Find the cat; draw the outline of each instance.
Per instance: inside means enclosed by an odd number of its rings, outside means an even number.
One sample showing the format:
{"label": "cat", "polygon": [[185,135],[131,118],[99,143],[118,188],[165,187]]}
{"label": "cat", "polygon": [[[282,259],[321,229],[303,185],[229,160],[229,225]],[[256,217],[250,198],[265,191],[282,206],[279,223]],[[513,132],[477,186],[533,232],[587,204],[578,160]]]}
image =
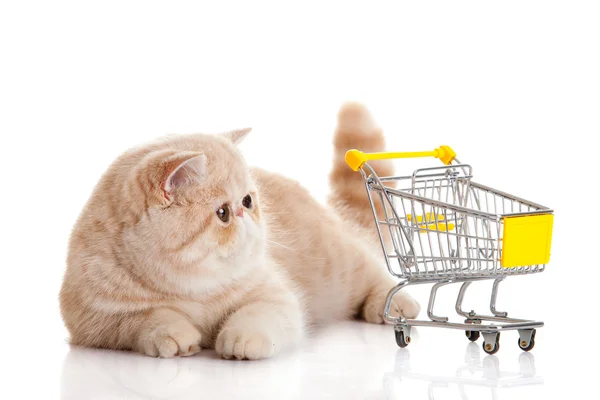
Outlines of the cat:
{"label": "cat", "polygon": [[[360,174],[350,170],[344,162],[345,150],[355,147],[364,150],[384,150],[384,137],[366,107],[356,103],[346,103],[340,110],[334,140],[334,164],[330,177],[332,192],[328,207],[321,205],[295,181],[275,173],[247,166],[237,146],[247,135],[249,128],[221,134],[170,135],[125,152],[105,172],[82,211],[71,233],[66,270],[60,294],[61,313],[74,345],[135,351],[154,357],[190,356],[205,348],[214,348],[221,357],[228,359],[264,359],[299,342],[312,327],[333,321],[357,317],[380,325],[386,296],[395,283],[384,266],[381,251],[374,240],[375,226]],[[413,319],[419,312],[419,303],[401,291],[393,300],[392,312]],[[392,164],[383,160],[375,167],[386,176],[393,173]]]}

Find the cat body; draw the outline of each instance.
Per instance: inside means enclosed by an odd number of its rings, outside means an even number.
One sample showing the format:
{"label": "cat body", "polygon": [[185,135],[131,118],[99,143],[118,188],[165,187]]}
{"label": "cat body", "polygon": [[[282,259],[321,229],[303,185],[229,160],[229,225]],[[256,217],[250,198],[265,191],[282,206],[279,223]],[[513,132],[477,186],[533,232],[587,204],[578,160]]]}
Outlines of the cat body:
{"label": "cat body", "polygon": [[[115,161],[101,179],[81,214],[72,232],[65,276],[60,296],[62,314],[73,344],[136,351],[152,356],[170,357],[193,355],[203,348],[214,348],[223,358],[256,359],[270,357],[281,349],[299,342],[310,328],[331,321],[359,316],[371,323],[380,323],[386,294],[394,284],[383,264],[380,251],[373,242],[374,225],[364,217],[372,211],[364,205],[364,187],[354,176],[340,180],[349,170],[340,158],[350,137],[355,147],[383,146],[383,138],[364,107],[349,103],[340,110],[332,179],[333,190],[329,208],[321,205],[295,181],[268,171],[248,168],[236,145],[249,131],[241,130],[222,135],[173,135],[128,151]],[[398,294],[394,301],[394,311],[409,317],[416,316],[420,306],[406,294]],[[355,200],[354,190],[363,197]],[[392,168],[387,163],[379,168]]]}

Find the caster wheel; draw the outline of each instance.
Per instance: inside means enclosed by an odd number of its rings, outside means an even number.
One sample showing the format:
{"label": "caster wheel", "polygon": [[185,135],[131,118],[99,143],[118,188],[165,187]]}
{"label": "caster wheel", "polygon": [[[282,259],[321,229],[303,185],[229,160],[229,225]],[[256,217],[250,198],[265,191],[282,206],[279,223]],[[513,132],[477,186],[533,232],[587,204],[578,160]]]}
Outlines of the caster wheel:
{"label": "caster wheel", "polygon": [[493,346],[493,347],[489,344],[484,343],[483,345],[483,349],[485,353],[492,355],[498,352],[500,347],[499,344],[499,342],[496,342]]}
{"label": "caster wheel", "polygon": [[533,349],[535,345],[535,338],[536,330],[534,329],[530,340],[529,345],[526,345],[526,342],[522,342],[519,338],[518,344],[520,349],[527,352]]}
{"label": "caster wheel", "polygon": [[500,341],[500,333],[498,333],[497,337],[496,335],[496,340],[494,344],[484,342],[482,346],[485,353],[492,355],[498,352],[500,348],[499,339]]}
{"label": "caster wheel", "polygon": [[467,338],[472,342],[474,342],[478,340],[480,336],[480,332],[478,331],[465,331]]}
{"label": "caster wheel", "polygon": [[397,345],[401,348],[403,348],[407,347],[411,340],[409,335],[406,338],[403,331],[395,331],[395,336]]}

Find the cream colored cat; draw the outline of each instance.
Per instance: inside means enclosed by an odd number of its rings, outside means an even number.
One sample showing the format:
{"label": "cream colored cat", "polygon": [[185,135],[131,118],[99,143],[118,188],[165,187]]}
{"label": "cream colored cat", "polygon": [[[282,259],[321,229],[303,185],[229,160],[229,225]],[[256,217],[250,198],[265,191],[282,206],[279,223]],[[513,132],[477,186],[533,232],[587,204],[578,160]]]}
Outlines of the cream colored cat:
{"label": "cream colored cat", "polygon": [[[256,359],[270,357],[283,348],[298,342],[309,327],[325,322],[358,316],[372,323],[381,323],[385,296],[394,283],[388,275],[379,250],[371,240],[375,229],[360,176],[345,165],[343,155],[347,149],[384,150],[383,136],[364,107],[348,103],[341,109],[336,133],[331,208],[320,205],[297,182],[268,171],[248,168],[236,145],[250,130],[241,130],[222,135],[201,134],[169,136],[126,152],[113,163],[101,179],[81,214],[72,232],[66,271],[60,297],[62,315],[74,345],[133,350],[152,356],[168,357],[193,355],[203,348],[214,348],[223,358]],[[414,318],[419,312],[419,305],[405,293],[395,298],[394,311]],[[392,172],[390,164],[382,163],[377,166],[385,175]]]}

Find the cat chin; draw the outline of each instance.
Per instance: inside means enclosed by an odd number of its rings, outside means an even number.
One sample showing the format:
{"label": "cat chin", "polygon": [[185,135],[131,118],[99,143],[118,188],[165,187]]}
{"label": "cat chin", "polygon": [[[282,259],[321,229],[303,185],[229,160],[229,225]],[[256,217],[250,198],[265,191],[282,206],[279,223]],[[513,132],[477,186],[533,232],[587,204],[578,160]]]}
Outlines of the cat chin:
{"label": "cat chin", "polygon": [[226,257],[222,257],[217,255],[208,258],[204,264],[209,268],[217,275],[237,277],[261,267],[264,263],[265,256],[264,255],[263,246],[253,245],[255,246],[246,246],[242,249],[233,253]]}
{"label": "cat chin", "polygon": [[201,274],[196,277],[186,277],[177,283],[181,292],[192,294],[201,294],[213,292],[218,289],[226,286],[250,274],[264,266],[264,261],[258,257],[244,259],[240,257],[234,259],[230,258],[224,259],[216,256],[208,258],[203,264],[204,268],[208,268],[213,272],[208,276]]}
{"label": "cat chin", "polygon": [[[174,276],[167,277],[170,287],[175,287],[178,292],[190,294],[199,294],[206,293],[227,285],[265,266],[266,245],[256,226],[249,230],[248,235],[240,241],[240,245],[235,248],[221,248],[213,250],[209,255],[193,247],[183,251],[178,254],[179,261],[195,269],[198,274],[189,274],[184,277]],[[206,247],[203,243],[199,248]]]}

